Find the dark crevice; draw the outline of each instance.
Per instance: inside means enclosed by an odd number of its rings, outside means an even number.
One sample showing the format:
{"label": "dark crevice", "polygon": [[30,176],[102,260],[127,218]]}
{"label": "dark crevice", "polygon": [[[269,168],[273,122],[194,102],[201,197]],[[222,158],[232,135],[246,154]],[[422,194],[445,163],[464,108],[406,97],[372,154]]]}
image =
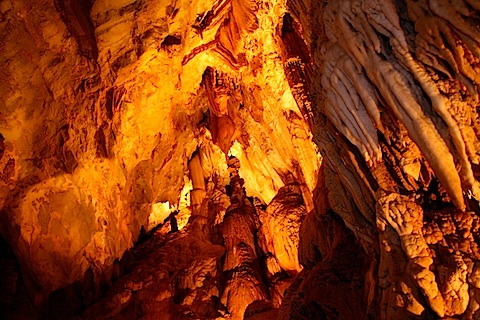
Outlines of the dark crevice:
{"label": "dark crevice", "polygon": [[40,313],[35,308],[31,300],[24,282],[16,256],[10,246],[4,238],[0,236],[0,319],[28,319],[35,320],[40,319]]}
{"label": "dark crevice", "polygon": [[394,0],[394,4],[397,9],[397,13],[399,14],[400,20],[400,25],[405,34],[408,45],[411,52],[415,52],[414,48],[416,47],[415,42],[416,32],[413,24],[408,15],[407,1],[398,0]]}
{"label": "dark crevice", "polygon": [[296,57],[299,58],[302,63],[309,65],[311,61],[310,53],[307,45],[302,37],[300,32],[300,28],[290,14],[286,13],[283,17],[281,29],[281,37],[286,56],[284,58],[285,62],[287,59]]}
{"label": "dark crevice", "polygon": [[95,34],[95,29],[90,17],[90,11],[93,5],[93,0],[55,0],[55,7],[70,33],[73,35],[78,45],[80,52],[86,57],[93,60],[97,60],[98,56],[98,51]]}
{"label": "dark crevice", "polygon": [[113,117],[113,108],[114,92],[114,88],[109,88],[106,93],[105,104],[105,109],[107,117],[107,118],[111,120]]}
{"label": "dark crevice", "polygon": [[[455,54],[455,50],[452,47],[450,43],[444,33],[440,31],[439,34],[445,47],[444,50],[446,50],[453,54]],[[442,64],[448,71],[452,76],[456,75],[458,73],[457,72],[451,64],[447,61],[443,60],[444,61]]]}
{"label": "dark crevice", "polygon": [[295,32],[295,30],[293,26],[293,23],[294,21],[292,17],[289,13],[286,13],[283,17],[283,21],[281,30],[282,32],[282,38],[285,38],[287,33],[291,33]]}
{"label": "dark crevice", "polygon": [[180,36],[168,35],[164,40],[161,45],[161,48],[164,48],[170,46],[176,45],[180,45],[181,43],[181,38]]}
{"label": "dark crevice", "polygon": [[388,60],[392,57],[393,53],[393,49],[390,43],[390,41],[389,37],[385,36],[385,35],[377,31],[375,31],[375,32],[381,41],[380,41],[382,46],[382,50],[380,54],[383,60]]}
{"label": "dark crevice", "polygon": [[358,30],[354,27],[350,21],[345,19],[344,21],[346,22],[350,30],[354,33],[358,33]]}
{"label": "dark crevice", "polygon": [[107,123],[103,123],[100,127],[96,132],[94,137],[96,144],[96,153],[97,157],[106,158],[111,158],[114,156],[111,150],[115,140],[115,136],[111,128]]}

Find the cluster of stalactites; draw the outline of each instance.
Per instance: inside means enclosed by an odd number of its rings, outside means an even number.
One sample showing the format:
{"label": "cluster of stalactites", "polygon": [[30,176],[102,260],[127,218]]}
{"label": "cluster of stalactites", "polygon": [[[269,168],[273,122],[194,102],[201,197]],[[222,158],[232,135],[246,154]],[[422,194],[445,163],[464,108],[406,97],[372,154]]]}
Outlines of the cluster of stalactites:
{"label": "cluster of stalactites", "polygon": [[[433,70],[416,59],[418,53],[414,52],[408,40],[409,35],[402,27],[397,9],[392,1],[330,1],[325,8],[324,17],[328,42],[324,47],[325,53],[322,74],[322,84],[325,96],[325,114],[348,140],[359,149],[368,165],[372,168],[382,157],[378,135],[384,133],[382,114],[386,112],[394,115],[407,130],[409,135],[418,146],[457,207],[464,211],[466,206],[463,195],[464,189],[473,190],[476,197],[477,183],[473,175],[471,163],[478,163],[475,147],[478,142],[475,134],[465,122],[473,122],[472,116],[468,119],[459,119],[458,110],[474,110],[477,93],[474,84],[478,77],[477,69],[472,65],[479,57],[478,34],[470,25],[469,17],[473,12],[464,1],[433,6],[431,24],[433,32],[427,33],[421,15],[423,2],[406,1],[409,17],[419,19],[413,25],[418,33],[416,41],[424,44],[422,48],[424,55],[449,62],[455,74],[449,76],[456,78],[468,88],[466,95],[471,97],[462,101],[450,101],[439,89],[433,79],[443,72],[437,63],[431,63]],[[444,19],[453,19],[455,23],[450,24]],[[443,49],[434,52],[433,45]]]}

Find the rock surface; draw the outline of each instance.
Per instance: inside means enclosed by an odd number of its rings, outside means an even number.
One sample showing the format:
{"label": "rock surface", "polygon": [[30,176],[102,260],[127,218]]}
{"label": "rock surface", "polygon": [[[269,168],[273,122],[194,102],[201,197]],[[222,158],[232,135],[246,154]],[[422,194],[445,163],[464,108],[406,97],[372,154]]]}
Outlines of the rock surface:
{"label": "rock surface", "polygon": [[[474,20],[478,15],[478,4],[471,1],[448,2],[444,1],[332,1],[320,3],[289,1],[289,6],[304,28],[304,35],[310,46],[314,62],[314,76],[311,84],[315,116],[314,137],[324,158],[328,203],[355,235],[372,262],[366,278],[367,313],[383,319],[401,318],[460,317],[465,319],[478,317],[474,287],[468,281],[476,263],[476,240],[470,241],[469,235],[475,232],[474,222],[478,208],[478,129],[478,94],[476,85],[478,74],[478,30],[473,30]],[[319,15],[317,20],[308,17]]]}
{"label": "rock surface", "polygon": [[480,317],[479,249],[479,131],[480,32],[478,28],[480,4],[473,0],[376,0],[372,1],[350,0],[178,0],[174,1],[96,0],[3,0],[0,9],[0,233],[12,249],[0,262],[3,271],[0,303],[10,309],[3,316],[11,318],[25,305],[18,317],[62,317],[62,301],[69,300],[69,315],[86,318],[219,319],[399,319],[422,318],[474,319]]}
{"label": "rock surface", "polygon": [[[49,294],[78,280],[90,269],[99,278],[134,244],[142,228],[149,230],[167,217],[172,210],[181,209],[187,218],[203,196],[193,180],[216,176],[226,184],[229,180],[226,162],[227,155],[236,155],[242,165],[242,176],[250,194],[268,203],[285,183],[284,176],[295,168],[295,174],[304,176],[309,189],[314,189],[320,159],[309,128],[294,100],[288,81],[283,76],[283,65],[277,51],[275,31],[278,22],[271,19],[269,4],[239,1],[221,3],[120,1],[46,1],[32,3],[25,1],[6,1],[1,3],[2,45],[1,144],[1,219],[2,233],[12,246],[23,268],[38,286],[30,287],[38,305],[44,304]],[[191,169],[188,163],[195,154],[200,154],[201,172]],[[266,65],[263,56],[270,57]]]}

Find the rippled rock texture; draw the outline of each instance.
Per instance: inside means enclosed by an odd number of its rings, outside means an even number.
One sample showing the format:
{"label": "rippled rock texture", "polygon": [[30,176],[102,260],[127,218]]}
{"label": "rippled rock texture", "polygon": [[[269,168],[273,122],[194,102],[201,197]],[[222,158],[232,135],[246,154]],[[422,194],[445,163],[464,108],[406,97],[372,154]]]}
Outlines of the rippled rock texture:
{"label": "rippled rock texture", "polygon": [[[397,318],[459,317],[467,319],[477,317],[478,302],[475,296],[476,288],[472,277],[476,272],[477,246],[474,234],[478,209],[478,94],[477,90],[478,66],[478,3],[471,1],[448,2],[444,1],[331,1],[322,4],[298,3],[292,1],[291,6],[304,27],[311,46],[316,71],[313,82],[315,120],[314,137],[324,155],[326,186],[330,191],[328,197],[330,205],[354,234],[374,264],[366,275],[376,274],[371,280],[366,276],[368,313],[384,319]],[[308,18],[306,13],[313,13],[324,17],[319,20]]]}
{"label": "rippled rock texture", "polygon": [[[53,314],[59,297],[71,301],[70,314],[86,318],[255,319],[342,319],[480,318],[479,237],[479,142],[478,95],[480,43],[478,0],[376,0],[372,1],[250,0],[171,1],[95,0],[0,1],[0,232],[13,251],[0,264],[7,272],[1,287],[20,299],[1,298],[0,303],[12,310],[30,302],[37,315]],[[129,251],[136,242],[151,239]]]}

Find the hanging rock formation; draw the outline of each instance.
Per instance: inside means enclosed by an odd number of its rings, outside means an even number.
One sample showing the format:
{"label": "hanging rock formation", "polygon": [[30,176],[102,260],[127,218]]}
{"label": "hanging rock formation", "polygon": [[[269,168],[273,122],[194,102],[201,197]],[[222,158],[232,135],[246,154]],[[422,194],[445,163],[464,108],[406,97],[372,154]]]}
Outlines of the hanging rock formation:
{"label": "hanging rock formation", "polygon": [[479,153],[480,3],[475,0],[327,0],[166,0],[80,0],[0,1],[0,236],[0,272],[0,317],[11,319],[72,316],[88,319],[278,319],[474,319],[480,317],[480,222]]}
{"label": "hanging rock formation", "polygon": [[[371,260],[370,270],[365,271],[364,296],[368,314],[381,319],[398,319],[447,317],[478,318],[478,306],[473,279],[477,262],[477,242],[468,240],[476,231],[475,223],[479,197],[477,176],[478,158],[478,95],[476,83],[478,75],[478,30],[473,30],[478,13],[478,3],[471,1],[448,2],[444,1],[332,1],[317,3],[289,1],[290,9],[303,27],[305,39],[310,45],[314,64],[314,76],[311,84],[315,125],[313,131],[325,164],[325,187],[330,207],[354,234]],[[316,312],[349,318],[340,302],[320,304],[317,298]],[[303,317],[302,310],[287,306],[299,318]],[[308,294],[309,290],[302,287],[310,285],[301,283],[299,288]],[[314,268],[303,281],[311,279]]]}

